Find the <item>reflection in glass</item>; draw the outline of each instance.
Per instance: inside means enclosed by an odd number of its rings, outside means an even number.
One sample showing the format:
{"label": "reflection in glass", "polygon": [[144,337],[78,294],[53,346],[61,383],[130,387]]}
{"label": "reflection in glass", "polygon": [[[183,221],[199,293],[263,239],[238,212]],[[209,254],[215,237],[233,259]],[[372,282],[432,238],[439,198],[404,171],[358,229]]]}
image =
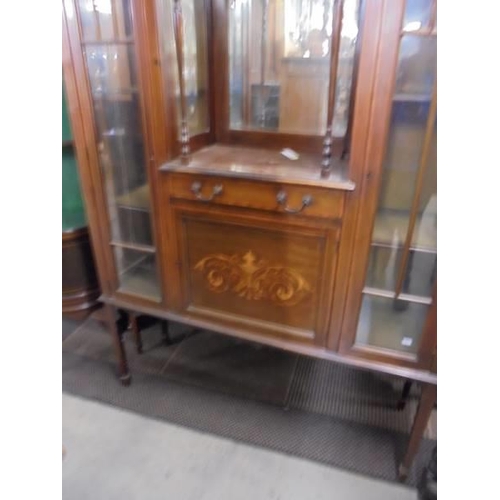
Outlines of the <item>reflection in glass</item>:
{"label": "reflection in glass", "polygon": [[[187,109],[188,130],[191,136],[209,131],[208,68],[207,35],[207,19],[203,1],[195,0],[182,0],[181,5],[184,24],[184,42],[183,46],[184,60],[184,80]],[[171,89],[175,88],[176,104],[175,112],[177,116],[178,131],[180,140],[180,125],[181,121],[179,76],[178,72],[176,55],[173,20],[173,0],[157,0],[156,5],[163,83],[166,95],[171,95]]]}
{"label": "reflection in glass", "polygon": [[[320,135],[325,134],[330,74],[330,50],[333,21],[333,1],[315,0],[285,0],[277,2],[266,0],[252,1],[232,0],[229,9],[229,39],[230,129],[263,129],[309,135]],[[358,0],[345,0],[337,84],[336,112],[338,116],[334,124],[336,134],[342,135],[347,127],[355,45],[358,29]]]}
{"label": "reflection in glass", "polygon": [[[402,248],[402,244],[399,246],[385,247],[373,245],[371,249],[366,280],[366,286],[372,288],[393,292],[395,289],[401,264]],[[419,297],[430,298],[433,286],[436,276],[437,261],[436,252],[427,252],[412,249],[410,252],[402,289],[402,293]]]}
{"label": "reflection in glass", "polygon": [[436,37],[424,37],[412,35],[404,35],[401,40],[396,83],[396,97],[404,98],[423,99],[430,100],[430,96],[436,76],[437,54],[437,45]]}
{"label": "reflection in glass", "polygon": [[108,206],[111,244],[113,248],[120,291],[159,301],[160,296],[156,272],[155,252],[151,228],[150,211],[150,196],[145,163],[145,155],[135,53],[132,35],[131,5],[129,0],[79,0],[79,14],[84,36],[83,48],[92,100],[100,168]]}
{"label": "reflection in glass", "polygon": [[403,25],[403,31],[410,32],[419,30],[427,27],[431,16],[433,0],[406,0],[406,4]]}
{"label": "reflection in glass", "polygon": [[207,42],[207,20],[203,1],[195,0],[182,0],[182,10],[184,22],[184,69],[185,91],[187,106],[189,134],[194,135],[205,132],[209,129],[208,98],[208,65]]}
{"label": "reflection in glass", "polygon": [[88,45],[85,50],[96,119],[96,127],[99,139],[99,151],[102,170],[105,179],[111,224],[112,240],[152,245],[152,241],[149,217],[149,192],[144,164],[144,150],[141,123],[139,96],[136,86],[136,76],[133,64],[134,59],[132,46],[114,45]]}
{"label": "reflection in glass", "polygon": [[428,306],[423,304],[411,303],[404,304],[405,307],[395,307],[394,299],[372,296],[364,294],[358,325],[356,339],[357,344],[373,346],[403,352],[413,353],[417,352],[420,340],[425,323]]}
{"label": "reflection in glass", "polygon": [[122,40],[129,39],[132,35],[132,27],[130,5],[130,0],[79,0],[79,8],[84,42]]}
{"label": "reflection in glass", "polygon": [[333,121],[333,136],[338,137],[343,137],[346,132],[348,124],[353,78],[357,37],[358,38],[359,0],[345,0],[344,5],[338,65],[337,72],[336,90]]}
{"label": "reflection in glass", "polygon": [[156,301],[160,301],[160,293],[156,268],[156,262],[154,254],[137,251],[124,248],[115,248],[115,260],[118,268],[119,292],[137,295]]}

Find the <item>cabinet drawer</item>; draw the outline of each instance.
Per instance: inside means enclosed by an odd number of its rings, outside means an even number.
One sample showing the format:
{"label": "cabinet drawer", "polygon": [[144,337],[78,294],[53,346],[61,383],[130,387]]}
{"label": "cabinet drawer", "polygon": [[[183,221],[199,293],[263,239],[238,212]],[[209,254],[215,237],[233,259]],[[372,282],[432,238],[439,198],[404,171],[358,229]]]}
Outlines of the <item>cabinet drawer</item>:
{"label": "cabinet drawer", "polygon": [[209,204],[225,205],[284,213],[294,213],[306,216],[325,218],[341,218],[343,205],[343,192],[332,189],[304,186],[291,185],[277,182],[264,182],[230,178],[219,176],[209,176],[194,174],[172,174],[170,182],[170,198],[198,201]]}

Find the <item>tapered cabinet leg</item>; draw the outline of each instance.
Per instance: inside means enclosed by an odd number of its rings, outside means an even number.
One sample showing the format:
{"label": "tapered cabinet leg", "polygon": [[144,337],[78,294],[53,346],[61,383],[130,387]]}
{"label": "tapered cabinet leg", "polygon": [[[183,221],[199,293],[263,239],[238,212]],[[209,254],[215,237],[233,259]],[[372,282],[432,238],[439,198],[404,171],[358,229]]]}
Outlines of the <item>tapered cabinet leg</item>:
{"label": "tapered cabinet leg", "polygon": [[118,326],[117,321],[116,309],[112,306],[106,303],[105,310],[107,325],[112,338],[118,365],[118,371],[120,382],[124,385],[130,385],[131,379],[126,356],[123,340],[122,329]]}
{"label": "tapered cabinet leg", "polygon": [[133,334],[136,346],[137,352],[142,355],[143,350],[142,337],[140,328],[137,316],[133,313],[129,313],[129,327]]}
{"label": "tapered cabinet leg", "polygon": [[430,416],[435,404],[437,396],[437,389],[436,385],[430,384],[424,384],[422,388],[422,392],[420,400],[413,424],[406,453],[399,468],[399,476],[403,481],[407,477],[409,470],[418,450],[422,438]]}
{"label": "tapered cabinet leg", "polygon": [[168,345],[172,344],[172,342],[169,331],[169,321],[167,320],[161,320],[161,329],[163,340],[166,345]]}
{"label": "tapered cabinet leg", "polygon": [[412,382],[411,380],[407,380],[404,385],[401,396],[397,404],[397,410],[401,411],[405,408],[409,395],[412,386]]}

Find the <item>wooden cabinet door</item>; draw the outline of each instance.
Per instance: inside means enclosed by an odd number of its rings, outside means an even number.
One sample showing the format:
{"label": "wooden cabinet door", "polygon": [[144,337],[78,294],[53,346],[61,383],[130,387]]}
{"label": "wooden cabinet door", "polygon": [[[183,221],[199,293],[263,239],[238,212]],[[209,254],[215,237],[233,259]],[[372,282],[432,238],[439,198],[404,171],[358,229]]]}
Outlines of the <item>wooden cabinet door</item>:
{"label": "wooden cabinet door", "polygon": [[182,309],[184,313],[263,335],[323,346],[325,342],[336,261],[336,249],[339,230],[337,226],[286,215],[276,215],[225,208],[200,206],[179,202],[172,211],[177,234],[182,295]]}
{"label": "wooden cabinet door", "polygon": [[[436,228],[437,220],[436,158],[437,130],[435,1],[428,0],[420,2],[390,2],[391,6],[375,2],[367,8],[365,26],[380,26],[378,44],[373,45],[373,30],[364,40],[361,52],[359,97],[362,102],[366,88],[371,87],[371,108],[359,105],[354,119],[352,168],[357,176],[358,192],[345,209],[354,229],[351,241],[352,261],[340,346],[341,352],[366,358],[429,370],[435,341],[435,308],[437,264]],[[373,57],[367,57],[373,47],[379,47]]]}

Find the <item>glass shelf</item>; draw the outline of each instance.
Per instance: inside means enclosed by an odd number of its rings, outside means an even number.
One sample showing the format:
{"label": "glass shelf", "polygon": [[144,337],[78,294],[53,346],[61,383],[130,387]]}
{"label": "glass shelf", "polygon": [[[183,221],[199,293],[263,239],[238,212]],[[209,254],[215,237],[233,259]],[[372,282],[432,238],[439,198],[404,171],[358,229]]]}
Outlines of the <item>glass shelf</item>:
{"label": "glass shelf", "polygon": [[111,241],[110,244],[115,247],[124,248],[141,252],[154,254],[156,251],[155,247],[151,245],[147,245],[143,244],[127,242],[123,241]]}
{"label": "glass shelf", "polygon": [[94,90],[92,94],[94,98],[99,99],[110,100],[114,100],[122,98],[125,99],[130,99],[132,94],[138,94],[138,87],[127,87],[129,88],[124,88],[117,90],[104,90],[98,89]]}
{"label": "glass shelf", "polygon": [[113,45],[134,44],[135,40],[131,37],[128,38],[120,39],[96,40],[98,39],[88,40],[83,40],[82,42],[82,46],[101,45]]}
{"label": "glass shelf", "polygon": [[[406,302],[428,305],[432,303],[432,297],[425,297],[403,293],[398,296],[398,300]],[[366,286],[363,290],[363,294],[379,297],[391,299],[395,299],[396,297],[394,292],[389,291],[381,289]]]}
{"label": "glass shelf", "polygon": [[116,201],[119,207],[145,211],[150,212],[150,195],[149,186],[146,184],[133,190],[118,197]]}
{"label": "glass shelf", "polygon": [[[372,246],[378,246],[386,248],[401,248],[404,244],[408,226],[410,214],[409,212],[400,212],[388,210],[380,210],[376,216],[372,238]],[[433,253],[437,253],[437,238],[436,219],[437,215],[434,211],[429,214],[423,214],[417,215],[412,241],[410,249],[416,251]]]}
{"label": "glass shelf", "polygon": [[408,93],[398,93],[393,96],[393,101],[396,102],[422,103],[430,103],[432,99],[432,95],[428,94]]}

